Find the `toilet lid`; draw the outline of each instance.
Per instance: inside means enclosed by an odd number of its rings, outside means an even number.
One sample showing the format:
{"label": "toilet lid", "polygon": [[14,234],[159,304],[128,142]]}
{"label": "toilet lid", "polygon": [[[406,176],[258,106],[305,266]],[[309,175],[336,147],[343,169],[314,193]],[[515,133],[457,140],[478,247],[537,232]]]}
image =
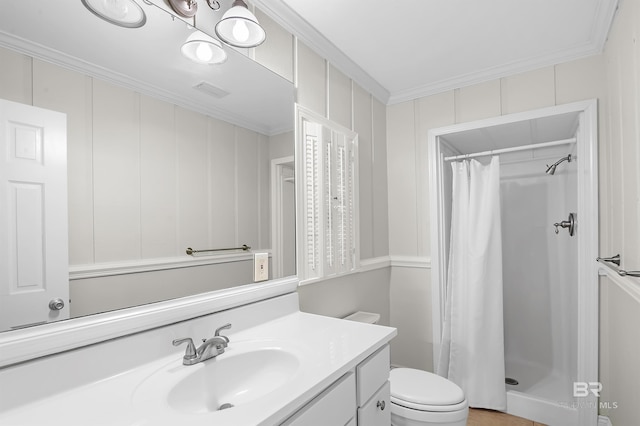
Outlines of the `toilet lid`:
{"label": "toilet lid", "polygon": [[405,401],[410,403],[428,406],[436,406],[453,405],[458,404],[464,401],[465,397],[461,388],[454,383],[440,376],[426,371],[407,368],[395,368],[390,371],[390,381],[391,395],[393,399]]}

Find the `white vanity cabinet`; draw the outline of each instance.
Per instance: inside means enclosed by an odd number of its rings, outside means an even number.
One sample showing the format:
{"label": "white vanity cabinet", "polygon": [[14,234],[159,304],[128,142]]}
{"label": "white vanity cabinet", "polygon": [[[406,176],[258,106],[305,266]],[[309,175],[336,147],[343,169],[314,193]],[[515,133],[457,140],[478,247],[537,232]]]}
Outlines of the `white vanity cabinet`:
{"label": "white vanity cabinet", "polygon": [[391,417],[390,414],[390,386],[388,381],[390,368],[390,356],[389,345],[385,346],[369,357],[357,366],[356,371],[357,393],[357,401],[358,405],[357,414],[357,424],[360,426],[389,426]]}
{"label": "white vanity cabinet", "polygon": [[356,393],[355,376],[353,372],[348,372],[321,393],[281,425],[284,426],[327,426],[331,425],[342,426],[348,424],[352,424],[355,419]]}
{"label": "white vanity cabinet", "polygon": [[335,382],[283,423],[282,426],[390,426],[390,388],[388,380],[390,367],[389,346],[385,346],[356,366],[355,372],[349,372]]}

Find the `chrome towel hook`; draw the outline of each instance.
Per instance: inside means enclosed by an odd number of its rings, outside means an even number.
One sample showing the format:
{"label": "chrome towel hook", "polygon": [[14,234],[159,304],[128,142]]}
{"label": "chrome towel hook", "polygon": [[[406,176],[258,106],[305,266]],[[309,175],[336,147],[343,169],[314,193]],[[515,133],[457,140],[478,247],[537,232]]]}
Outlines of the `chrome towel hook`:
{"label": "chrome towel hook", "polygon": [[576,214],[574,213],[570,213],[567,220],[559,222],[560,223],[554,223],[553,225],[555,228],[555,233],[558,234],[559,232],[559,227],[563,228],[567,228],[570,236],[572,236],[575,234],[576,220]]}

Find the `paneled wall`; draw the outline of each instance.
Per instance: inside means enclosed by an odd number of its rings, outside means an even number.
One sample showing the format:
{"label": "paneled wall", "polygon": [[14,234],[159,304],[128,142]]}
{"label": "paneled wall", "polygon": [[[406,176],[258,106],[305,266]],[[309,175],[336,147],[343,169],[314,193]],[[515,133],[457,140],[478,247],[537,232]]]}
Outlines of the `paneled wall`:
{"label": "paneled wall", "polygon": [[[431,315],[430,251],[427,134],[430,129],[469,121],[594,98],[605,99],[603,57],[597,56],[487,82],[389,106],[387,110],[389,175],[389,217],[390,253],[392,262],[390,302],[391,324],[399,329],[391,359],[394,364],[433,370],[432,350],[433,346]],[[601,101],[600,112],[604,111]]]}
{"label": "paneled wall", "polygon": [[301,310],[338,317],[345,316],[357,310],[370,310],[381,314],[381,323],[388,324],[389,318],[388,221],[386,131],[386,106],[342,72],[299,40],[295,42],[294,83],[296,87],[298,103],[358,133],[359,167],[360,233],[360,247],[364,268],[363,272],[311,284],[299,288]]}
{"label": "paneled wall", "polygon": [[336,279],[319,282],[299,288],[301,310],[338,317],[345,316],[357,310],[371,310],[381,314],[381,322],[387,325],[389,320],[388,219],[386,129],[386,105],[377,99],[335,66],[281,27],[256,7],[256,15],[268,34],[267,41],[252,52],[254,59],[293,82],[296,88],[296,102],[309,109],[358,133],[359,146],[360,250],[364,265],[363,271]]}
{"label": "paneled wall", "polygon": [[[499,115],[594,98],[599,100],[600,255],[622,254],[623,268],[640,271],[640,126],[640,84],[638,80],[640,57],[637,35],[640,30],[640,1],[621,2],[604,54],[447,92],[388,107],[388,125],[390,252],[392,258],[413,259],[414,264],[393,267],[391,275],[391,325],[398,327],[399,334],[395,341],[393,363],[428,369],[432,369],[430,309],[428,195],[425,187],[427,160],[423,147],[428,129]],[[636,424],[639,420],[637,402],[640,398],[640,367],[634,354],[640,353],[640,331],[632,325],[640,323],[640,295],[637,278],[626,278],[618,282],[602,277],[601,283],[600,326],[600,379],[603,385],[601,413],[608,415],[614,425]]]}
{"label": "paneled wall", "polygon": [[[640,270],[640,80],[640,47],[637,42],[640,29],[640,0],[621,1],[604,53],[604,61],[606,73],[607,109],[606,114],[601,114],[600,121],[606,129],[600,151],[601,255],[621,254],[623,268],[629,270]],[[635,325],[640,324],[640,278],[611,279],[603,277],[601,281],[600,346],[601,362],[600,375],[603,388],[601,401],[611,403],[600,409],[604,414],[608,415],[614,425],[639,424],[640,414],[637,403],[640,399],[640,366],[637,355],[640,351],[640,329]]]}
{"label": "paneled wall", "polygon": [[[270,249],[269,194],[270,150],[267,136],[135,92],[85,75],[5,49],[0,49],[1,76],[0,81],[0,98],[67,113],[68,125],[69,240],[71,269],[76,270],[95,265],[131,264],[148,260],[183,258],[186,247],[201,248],[230,247],[246,244],[256,249]],[[102,305],[91,300],[91,293],[99,294],[106,309],[159,300],[166,295],[184,295],[193,292],[252,282],[251,265],[247,261],[243,268],[210,266],[208,273],[183,270],[182,280],[167,276],[167,283],[154,274],[157,289],[129,277],[114,283],[114,278],[105,279],[104,287],[95,279],[71,281],[72,316],[91,313]],[[285,140],[289,138],[287,155],[293,155],[293,138],[290,132],[276,144],[282,154],[287,151]],[[177,287],[171,290],[169,280]]]}

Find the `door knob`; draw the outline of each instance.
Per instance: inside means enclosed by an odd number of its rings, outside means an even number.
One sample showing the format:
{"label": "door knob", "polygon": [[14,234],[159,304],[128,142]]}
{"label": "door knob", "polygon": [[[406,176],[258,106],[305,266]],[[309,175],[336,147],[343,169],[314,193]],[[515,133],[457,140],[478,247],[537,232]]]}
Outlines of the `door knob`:
{"label": "door knob", "polygon": [[63,309],[65,305],[64,301],[60,298],[54,298],[56,299],[52,299],[49,303],[49,306],[50,310],[54,311],[58,311]]}

